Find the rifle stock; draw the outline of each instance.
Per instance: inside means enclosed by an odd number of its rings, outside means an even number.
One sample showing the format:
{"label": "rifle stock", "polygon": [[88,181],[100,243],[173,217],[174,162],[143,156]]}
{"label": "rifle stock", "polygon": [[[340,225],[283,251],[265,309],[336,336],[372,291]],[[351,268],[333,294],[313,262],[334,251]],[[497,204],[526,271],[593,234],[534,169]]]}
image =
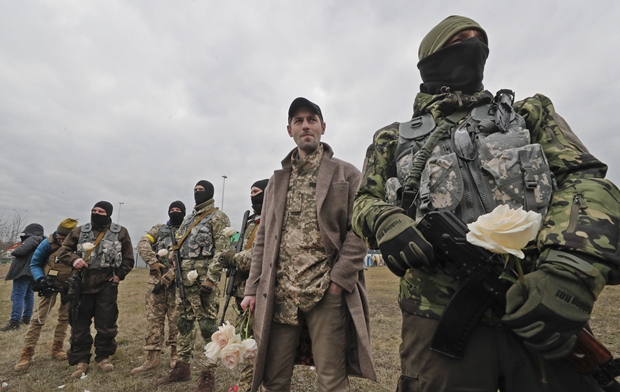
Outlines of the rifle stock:
{"label": "rifle stock", "polygon": [[[441,318],[431,343],[431,349],[454,358],[463,359],[465,345],[471,332],[486,309],[491,306],[498,316],[504,316],[506,305],[506,293],[511,286],[498,278],[503,271],[504,259],[499,255],[467,242],[466,237],[469,228],[456,215],[449,211],[430,211],[420,222],[417,227],[427,240],[432,243],[442,260],[449,261],[456,269],[452,276],[463,281],[461,288],[456,292],[447,305]],[[620,373],[620,359],[614,359],[610,351],[584,328],[577,337],[577,347],[568,360],[580,374],[591,374],[605,392],[620,392],[620,384],[615,379]]]}
{"label": "rifle stock", "polygon": [[[223,325],[225,320],[225,315],[231,298],[234,294],[234,287],[236,272],[237,272],[235,267],[228,267],[226,274],[227,279],[226,288],[226,296],[221,318],[220,325]],[[240,236],[237,242],[235,252],[240,253],[243,249],[243,244],[244,240],[243,237],[245,233],[250,212],[249,210],[246,210],[243,216],[243,218],[240,232]]]}

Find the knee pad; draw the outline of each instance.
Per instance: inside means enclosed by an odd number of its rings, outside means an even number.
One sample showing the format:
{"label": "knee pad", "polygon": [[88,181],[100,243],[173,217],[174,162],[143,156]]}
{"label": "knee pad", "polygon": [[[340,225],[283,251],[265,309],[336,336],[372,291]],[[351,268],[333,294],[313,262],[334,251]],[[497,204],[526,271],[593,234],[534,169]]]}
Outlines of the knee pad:
{"label": "knee pad", "polygon": [[206,318],[204,319],[200,319],[199,322],[201,333],[206,342],[211,340],[211,338],[212,334],[218,330],[217,323],[215,319]]}

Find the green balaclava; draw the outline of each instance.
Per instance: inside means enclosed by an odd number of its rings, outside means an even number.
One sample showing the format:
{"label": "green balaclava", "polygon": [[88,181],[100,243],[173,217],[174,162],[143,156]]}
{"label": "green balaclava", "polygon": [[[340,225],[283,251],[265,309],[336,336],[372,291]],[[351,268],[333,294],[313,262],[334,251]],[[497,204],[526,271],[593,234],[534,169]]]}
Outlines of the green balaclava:
{"label": "green balaclava", "polygon": [[453,15],[446,18],[437,25],[425,36],[420,45],[418,53],[419,61],[442,48],[452,36],[464,30],[471,29],[475,29],[481,32],[484,38],[484,43],[488,45],[488,38],[484,29],[475,21],[466,17]]}

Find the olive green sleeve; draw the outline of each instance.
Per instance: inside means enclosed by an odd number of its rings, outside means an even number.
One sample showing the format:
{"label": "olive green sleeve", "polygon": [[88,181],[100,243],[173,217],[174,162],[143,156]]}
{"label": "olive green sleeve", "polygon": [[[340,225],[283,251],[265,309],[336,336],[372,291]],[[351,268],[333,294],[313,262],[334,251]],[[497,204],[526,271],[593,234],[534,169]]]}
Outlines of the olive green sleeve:
{"label": "olive green sleeve", "polygon": [[352,228],[356,235],[363,239],[368,247],[376,249],[377,245],[373,227],[378,217],[386,213],[398,212],[403,210],[385,202],[385,184],[388,178],[396,176],[395,159],[395,153],[398,141],[398,133],[399,123],[394,123],[377,131],[373,138],[373,143],[367,148],[362,175],[362,179],[355,198],[352,221]]}
{"label": "olive green sleeve", "polygon": [[539,94],[515,104],[515,108],[525,119],[531,133],[532,143],[538,143],[542,146],[557,183],[550,205],[537,241],[541,252],[551,249],[582,254],[600,272],[608,284],[620,284],[620,254],[619,249],[620,227],[620,192],[614,184],[605,178],[607,166],[591,155],[565,121],[557,114],[551,101],[545,96]]}

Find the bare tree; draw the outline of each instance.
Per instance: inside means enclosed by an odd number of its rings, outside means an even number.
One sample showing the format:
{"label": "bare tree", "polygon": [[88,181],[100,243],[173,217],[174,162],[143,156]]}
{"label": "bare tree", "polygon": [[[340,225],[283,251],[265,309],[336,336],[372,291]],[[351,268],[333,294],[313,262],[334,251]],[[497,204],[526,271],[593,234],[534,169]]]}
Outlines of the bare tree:
{"label": "bare tree", "polygon": [[26,211],[21,211],[13,209],[11,214],[4,210],[0,210],[0,256],[4,255],[7,249],[19,241],[19,234],[24,230],[25,226]]}

